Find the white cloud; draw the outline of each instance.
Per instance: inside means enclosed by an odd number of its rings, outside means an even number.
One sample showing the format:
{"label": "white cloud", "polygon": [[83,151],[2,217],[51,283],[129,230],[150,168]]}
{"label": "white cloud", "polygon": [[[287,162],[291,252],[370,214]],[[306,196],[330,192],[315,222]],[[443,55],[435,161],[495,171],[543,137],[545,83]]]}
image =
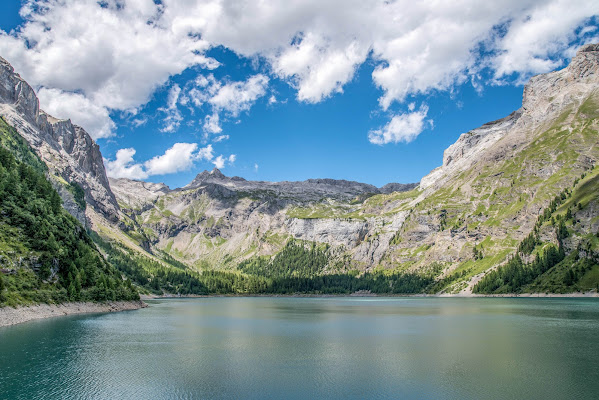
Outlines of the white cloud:
{"label": "white cloud", "polygon": [[371,143],[381,145],[391,143],[403,142],[408,143],[412,141],[426,128],[427,122],[425,119],[429,110],[426,105],[422,105],[418,111],[393,116],[389,123],[383,127],[369,132],[368,138]]}
{"label": "white cloud", "polygon": [[177,104],[181,92],[181,88],[178,84],[174,84],[169,91],[167,101],[167,105],[168,109],[172,110],[177,108]]}
{"label": "white cloud", "polygon": [[168,114],[167,117],[162,121],[164,122],[164,126],[159,130],[162,132],[167,133],[171,133],[176,131],[180,125],[182,118],[182,116],[178,113]]}
{"label": "white cloud", "polygon": [[236,156],[235,154],[231,154],[226,158],[222,155],[220,155],[212,160],[212,162],[216,168],[221,169],[223,169],[226,165],[227,164],[232,165],[236,160]]}
{"label": "white cloud", "polygon": [[[66,97],[80,95],[96,108],[84,125],[95,138],[106,136],[115,129],[105,123],[110,111],[135,109],[148,102],[155,90],[188,67],[217,68],[218,62],[204,55],[209,48],[221,45],[260,64],[266,60],[266,70],[296,87],[298,100],[315,103],[341,91],[354,78],[357,68],[370,58],[374,64],[373,83],[383,91],[379,105],[386,110],[395,102],[403,102],[411,96],[439,90],[451,90],[454,85],[471,80],[472,75],[487,67],[498,81],[515,74],[521,80],[532,74],[555,68],[571,55],[574,46],[594,33],[588,18],[599,13],[596,2],[585,0],[524,0],[443,2],[338,0],[280,0],[260,1],[206,0],[104,0],[30,0],[23,9],[24,25],[14,34],[0,33],[0,52],[33,86],[59,90]],[[261,73],[240,82],[217,82],[212,75],[199,77],[194,88],[183,97],[198,107],[209,103],[214,110],[236,116],[265,94],[269,78]],[[176,129],[174,119],[166,129]],[[481,43],[487,52],[479,52]],[[47,109],[46,98],[41,105]]]}
{"label": "white cloud", "polygon": [[[496,79],[516,72],[521,75],[521,81],[525,80],[531,75],[550,71],[562,65],[561,57],[555,58],[551,56],[557,55],[563,57],[563,53],[569,50],[569,44],[576,39],[574,29],[584,23],[591,16],[599,13],[599,8],[597,4],[591,1],[569,0],[555,0],[537,6],[528,12],[513,19],[506,34],[498,39],[496,45],[499,54],[492,61]],[[588,26],[580,30],[579,35],[584,35],[595,30],[597,26]]]}
{"label": "white cloud", "polygon": [[217,157],[212,161],[215,167],[219,169],[220,169],[224,168],[225,164],[225,160],[223,156],[221,155],[220,155]]}
{"label": "white cloud", "polygon": [[283,78],[290,78],[297,82],[299,100],[314,103],[320,102],[324,98],[335,92],[342,92],[343,85],[353,77],[355,70],[366,58],[369,48],[368,44],[355,41],[351,42],[341,49],[330,48],[329,42],[324,38],[318,35],[308,33],[299,44],[287,48],[277,57],[272,59],[275,72]]}
{"label": "white cloud", "polygon": [[[101,2],[94,0],[33,0],[26,3],[20,12],[26,23],[14,34],[0,33],[0,52],[30,84],[38,88],[56,89],[69,94],[78,93],[97,108],[103,108],[106,112],[90,115],[86,128],[94,138],[107,136],[105,118],[109,110],[135,109],[149,100],[152,93],[172,76],[193,65],[215,68],[219,63],[203,55],[211,44],[186,30],[181,30],[175,22],[162,16],[165,6],[149,0],[108,0]],[[42,109],[50,108],[46,101],[41,101]]]}
{"label": "white cloud", "polygon": [[198,147],[196,143],[175,143],[172,147],[167,150],[163,155],[155,157],[145,162],[144,166],[148,175],[161,175],[173,173],[190,169],[193,164],[194,158],[194,153]]}
{"label": "white cloud", "polygon": [[146,124],[148,120],[147,118],[135,118],[137,119],[133,119],[131,122],[136,128]]}
{"label": "white cloud", "polygon": [[208,101],[211,97],[215,95],[222,85],[212,74],[206,76],[202,75],[198,75],[195,80],[191,82],[191,89],[188,90],[187,94],[190,98],[196,107],[200,107]]}
{"label": "white cloud", "polygon": [[163,132],[172,132],[176,131],[179,127],[183,118],[182,115],[177,106],[177,104],[179,101],[181,93],[181,89],[178,84],[174,84],[169,90],[167,98],[167,108],[160,108],[157,110],[167,114],[163,121],[164,125],[160,130]]}
{"label": "white cloud", "polygon": [[[136,153],[136,150],[132,148],[121,149],[117,151],[115,160],[110,160],[104,159],[107,175],[114,178],[145,179],[151,176],[176,173],[182,171],[189,170],[193,166],[195,161],[208,161],[213,162],[214,157],[212,144],[198,149],[197,143],[175,143],[172,147],[166,150],[164,154],[152,158],[142,163],[134,161],[133,157]],[[226,160],[220,155],[218,162],[224,164]],[[235,159],[235,155],[228,157],[231,164]]]}
{"label": "white cloud", "polygon": [[220,135],[216,137],[213,140],[214,143],[217,143],[222,141],[227,140],[229,139],[229,135]]}
{"label": "white cloud", "polygon": [[136,153],[136,150],[132,148],[125,148],[117,151],[115,160],[110,160],[104,159],[104,163],[106,168],[106,172],[109,177],[115,178],[144,179],[148,178],[148,175],[141,164],[135,163],[133,157]]}
{"label": "white cloud", "polygon": [[[371,54],[376,64],[372,79],[384,92],[380,100],[381,106],[386,109],[395,101],[402,101],[409,95],[449,89],[456,83],[464,82],[469,74],[477,70],[491,58],[480,59],[478,45],[497,36],[499,25],[506,28],[505,37],[519,35],[518,25],[534,26],[534,41],[528,41],[520,34],[519,48],[504,48],[521,63],[536,49],[550,49],[541,58],[561,58],[575,30],[585,18],[598,14],[596,3],[586,0],[507,0],[499,2],[482,2],[478,0],[465,0],[457,3],[419,2],[408,0],[384,1],[343,0],[322,2],[318,0],[275,0],[262,2],[243,2],[243,12],[239,12],[239,3],[226,1],[177,5],[170,3],[166,12],[171,15],[187,13],[187,23],[202,32],[203,38],[211,43],[221,44],[245,56],[262,56],[268,60],[277,75],[288,80],[297,88],[299,101],[317,102],[338,91],[353,78],[356,69]],[[537,16],[547,15],[547,22],[555,22],[557,35],[540,29]],[[558,35],[569,36],[565,44],[555,40]],[[528,73],[528,66],[520,64],[524,69],[518,72]]]}
{"label": "white cloud", "polygon": [[64,92],[58,89],[51,89],[41,88],[38,92],[38,97],[45,111],[56,118],[66,119],[70,119],[73,123],[82,127],[95,139],[109,137],[113,135],[115,125],[111,119],[107,109],[96,105],[83,95],[75,93]]}
{"label": "white cloud", "polygon": [[[203,127],[206,136],[220,134],[223,130],[221,124],[221,119],[220,114],[223,113],[232,117],[236,117],[243,111],[249,110],[256,101],[265,95],[269,80],[265,75],[259,74],[250,77],[244,81],[239,81],[229,82],[219,81],[211,74],[206,76],[199,75],[192,83],[185,96],[190,98],[193,103],[197,108],[207,104],[211,107],[212,113],[205,117]],[[217,142],[228,138],[228,135],[220,135],[213,140]]]}
{"label": "white cloud", "polygon": [[243,111],[249,110],[250,108],[257,99],[265,95],[269,80],[265,75],[259,74],[250,77],[247,81],[233,82],[220,86],[216,92],[208,101],[212,105],[215,110],[222,110],[227,112],[236,117]]}
{"label": "white cloud", "polygon": [[196,157],[200,160],[205,160],[209,161],[213,159],[214,157],[212,144],[200,149],[197,154]]}
{"label": "white cloud", "polygon": [[205,132],[212,134],[217,134],[222,132],[222,127],[221,129],[219,115],[218,113],[214,113],[211,115],[207,115],[205,118],[203,128]]}
{"label": "white cloud", "polygon": [[594,32],[599,28],[596,26],[585,26],[580,32],[581,35],[584,35],[588,33]]}

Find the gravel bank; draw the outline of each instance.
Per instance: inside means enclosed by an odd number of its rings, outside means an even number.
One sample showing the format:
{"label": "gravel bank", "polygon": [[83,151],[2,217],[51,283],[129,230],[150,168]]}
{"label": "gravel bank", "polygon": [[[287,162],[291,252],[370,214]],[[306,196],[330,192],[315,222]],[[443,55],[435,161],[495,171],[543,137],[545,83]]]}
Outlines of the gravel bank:
{"label": "gravel bank", "polygon": [[93,303],[87,302],[79,302],[59,304],[42,304],[16,308],[8,307],[0,308],[0,327],[18,324],[24,322],[37,319],[42,319],[73,314],[106,312],[115,312],[129,310],[133,310],[148,307],[143,301],[121,301],[119,302]]}

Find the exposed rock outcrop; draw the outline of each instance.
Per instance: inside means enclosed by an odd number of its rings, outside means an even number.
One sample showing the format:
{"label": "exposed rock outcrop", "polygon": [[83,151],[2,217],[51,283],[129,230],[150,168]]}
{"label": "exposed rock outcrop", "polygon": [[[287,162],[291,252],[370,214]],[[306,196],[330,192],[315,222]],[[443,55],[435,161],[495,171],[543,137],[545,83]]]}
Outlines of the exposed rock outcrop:
{"label": "exposed rock outcrop", "polygon": [[[108,182],[101,153],[98,146],[84,129],[72,124],[70,120],[59,120],[47,114],[39,108],[39,101],[32,87],[18,75],[7,61],[0,57],[0,115],[24,137],[49,168],[50,177],[60,177],[53,180],[58,186],[61,179],[69,183],[74,182],[83,187],[86,202],[107,219],[116,222],[119,208]],[[84,224],[83,210],[78,209],[69,191],[59,189],[67,209]]]}
{"label": "exposed rock outcrop", "polygon": [[155,183],[131,180],[129,179],[117,179],[109,178],[110,187],[117,198],[121,199],[126,206],[135,209],[141,209],[151,204],[159,197],[169,192],[170,191],[169,187],[161,183]]}
{"label": "exposed rock outcrop", "polygon": [[[248,256],[258,254],[268,254],[279,249],[287,237],[292,237],[303,240],[321,242],[350,249],[360,245],[373,227],[381,228],[384,224],[376,218],[354,218],[343,216],[356,210],[371,196],[410,190],[417,185],[392,183],[380,189],[375,186],[351,181],[327,179],[312,179],[300,182],[256,182],[237,177],[227,177],[218,169],[201,172],[191,183],[183,188],[171,190],[160,184],[153,184],[125,179],[109,180],[123,210],[130,214],[132,220],[141,221],[142,226],[156,233],[153,239],[153,245],[174,250],[185,256],[187,261],[196,262],[209,260],[212,265],[219,266],[224,254],[233,255],[230,259],[233,264]],[[362,248],[360,252],[367,264],[378,261],[388,246],[388,242],[376,251]],[[300,215],[318,208],[324,210],[314,218],[305,218]],[[384,230],[397,230],[402,224],[388,224]],[[371,247],[367,244],[361,247]]]}
{"label": "exposed rock outcrop", "polygon": [[295,182],[284,181],[280,182],[248,181],[239,177],[227,177],[216,168],[211,171],[203,171],[189,184],[181,190],[187,190],[211,184],[217,184],[238,192],[267,193],[271,195],[301,202],[318,201],[327,198],[343,200],[352,199],[359,195],[368,193],[372,194],[385,193],[396,191],[406,191],[412,189],[417,184],[408,184],[390,183],[379,189],[375,186],[354,181],[327,179],[309,179],[305,181]]}
{"label": "exposed rock outcrop", "polygon": [[[420,188],[426,189],[432,186],[437,188],[443,185],[449,177],[453,177],[471,167],[480,160],[484,152],[487,159],[504,159],[508,154],[529,141],[524,135],[533,132],[546,123],[551,122],[561,114],[578,106],[594,92],[599,91],[599,44],[589,44],[581,48],[568,66],[561,70],[533,77],[524,87],[522,107],[505,118],[489,123],[461,135],[444,153],[442,166],[434,170],[420,181]],[[498,146],[493,148],[494,144],[506,136],[510,136],[509,146]]]}

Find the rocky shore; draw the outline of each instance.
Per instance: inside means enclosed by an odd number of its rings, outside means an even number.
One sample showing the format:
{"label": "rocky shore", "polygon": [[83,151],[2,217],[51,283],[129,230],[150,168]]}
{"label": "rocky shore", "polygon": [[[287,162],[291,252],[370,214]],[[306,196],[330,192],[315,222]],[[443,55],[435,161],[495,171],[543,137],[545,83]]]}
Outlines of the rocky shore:
{"label": "rocky shore", "polygon": [[76,314],[106,312],[115,312],[129,310],[134,310],[147,307],[147,304],[142,301],[120,301],[116,302],[97,303],[85,302],[79,302],[59,304],[41,304],[14,308],[10,307],[6,307],[0,308],[0,327],[5,326],[13,325],[33,320]]}

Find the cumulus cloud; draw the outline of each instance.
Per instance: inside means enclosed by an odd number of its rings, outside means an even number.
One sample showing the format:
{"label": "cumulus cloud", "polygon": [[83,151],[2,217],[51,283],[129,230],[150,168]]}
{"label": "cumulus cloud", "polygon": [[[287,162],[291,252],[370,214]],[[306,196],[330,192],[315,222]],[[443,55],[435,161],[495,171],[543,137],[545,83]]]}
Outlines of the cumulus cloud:
{"label": "cumulus cloud", "polygon": [[193,164],[194,158],[194,153],[198,146],[196,143],[175,143],[172,147],[167,150],[163,155],[157,156],[145,162],[144,165],[146,172],[150,175],[160,175],[169,174],[181,171],[188,170]]}
{"label": "cumulus cloud", "polygon": [[214,158],[213,149],[212,145],[209,145],[205,147],[200,149],[197,154],[197,158],[200,160],[205,160],[209,161],[213,159]]}
{"label": "cumulus cloud", "polygon": [[148,178],[148,175],[141,164],[135,163],[133,157],[136,153],[136,150],[132,148],[125,148],[117,151],[115,160],[110,160],[104,159],[104,163],[106,168],[106,172],[109,177],[115,178],[144,179]]}
{"label": "cumulus cloud", "polygon": [[[517,47],[500,46],[501,51],[523,62],[533,49],[549,49],[540,58],[561,58],[577,27],[587,18],[598,13],[592,2],[581,0],[508,0],[500,2],[482,2],[475,0],[467,0],[456,3],[418,2],[407,0],[380,2],[356,0],[323,1],[313,0],[274,1],[265,2],[246,2],[241,14],[234,2],[220,2],[218,7],[207,3],[171,7],[166,11],[172,15],[188,11],[188,22],[202,32],[204,40],[223,45],[243,55],[250,56],[259,55],[266,58],[277,75],[291,82],[297,89],[297,96],[300,101],[317,102],[340,90],[353,78],[356,68],[370,56],[374,59],[376,66],[372,76],[374,81],[384,92],[380,100],[381,106],[386,109],[395,101],[403,101],[408,95],[448,89],[456,83],[464,82],[468,74],[480,67],[480,56],[478,51],[480,44],[497,37],[508,37],[513,28],[513,36],[526,37],[520,26],[530,26],[534,34],[534,41],[520,40]],[[549,31],[553,21],[557,28],[555,33],[547,34],[543,26],[543,15]],[[528,68],[524,65],[520,72],[527,73]],[[558,36],[568,38],[559,42]],[[551,68],[551,64],[546,64],[543,68]]]}
{"label": "cumulus cloud", "polygon": [[[343,90],[344,86],[353,79],[358,68],[369,58],[374,65],[372,82],[382,90],[380,105],[384,110],[415,95],[452,89],[454,85],[472,81],[471,76],[489,67],[497,83],[515,76],[518,82],[530,75],[555,68],[571,55],[574,47],[594,33],[590,17],[599,14],[595,2],[586,0],[507,0],[499,2],[464,0],[457,3],[443,2],[336,0],[276,0],[264,1],[200,0],[104,0],[32,0],[26,3],[21,13],[26,23],[13,34],[0,33],[0,52],[33,86],[56,90],[55,105],[60,97],[71,102],[74,95],[80,95],[93,106],[106,111],[90,113],[88,128],[93,137],[106,137],[115,127],[106,123],[106,115],[113,110],[133,110],[146,103],[156,89],[188,67],[217,68],[219,62],[206,56],[206,50],[221,45],[241,56],[268,63],[263,70],[286,81],[296,89],[298,101],[315,103]],[[211,75],[199,77],[195,86],[181,99],[198,107],[208,103],[216,111],[234,116],[249,109],[256,99],[264,95],[270,77],[260,73],[240,82],[217,82]],[[48,108],[46,96],[41,106]]]}
{"label": "cumulus cloud", "polygon": [[227,164],[231,165],[232,164],[236,161],[236,154],[232,154],[227,157],[220,155],[212,160],[212,162],[216,168],[221,169],[223,169]]}
{"label": "cumulus cloud", "polygon": [[[220,115],[223,113],[228,116],[233,117],[238,117],[241,112],[249,110],[256,101],[265,95],[269,80],[265,75],[259,74],[251,76],[245,81],[236,81],[230,82],[217,80],[212,74],[206,76],[200,75],[190,84],[185,96],[191,99],[192,102],[197,108],[207,104],[211,110],[211,114],[206,115],[204,119],[203,129],[206,135],[217,135],[223,132]],[[213,140],[216,142],[228,139],[228,135],[219,135]]]}
{"label": "cumulus cloud", "polygon": [[[188,31],[180,29],[178,24],[163,17],[164,4],[156,4],[150,0],[108,0],[101,2],[94,0],[40,0],[26,2],[20,13],[26,22],[13,34],[0,33],[0,52],[30,84],[38,88],[58,89],[53,98],[56,102],[70,101],[76,92],[96,107],[105,109],[103,113],[92,114],[85,127],[94,138],[107,136],[105,116],[110,110],[125,110],[134,109],[147,102],[153,92],[167,81],[170,76],[176,74],[193,65],[199,65],[206,68],[216,68],[219,62],[203,55],[211,44]],[[46,109],[51,107],[46,96],[41,102],[42,108]],[[114,127],[110,126],[108,132],[112,133]]]}
{"label": "cumulus cloud", "polygon": [[228,112],[234,117],[238,116],[240,112],[248,110],[258,98],[264,96],[269,80],[265,75],[259,74],[250,77],[248,80],[239,82],[231,82],[219,87],[216,92],[208,101],[215,110],[222,110]]}
{"label": "cumulus cloud", "polygon": [[[550,71],[562,65],[564,59],[552,57],[569,51],[569,44],[576,39],[575,28],[582,25],[590,16],[598,14],[599,8],[593,2],[585,1],[556,0],[535,8],[528,13],[514,18],[511,22],[508,31],[504,36],[497,38],[496,46],[498,54],[492,61],[496,79],[516,72],[521,75],[521,81],[534,74]],[[584,35],[594,32],[597,26],[586,26],[577,34]]]}
{"label": "cumulus cloud", "polygon": [[227,160],[221,155],[215,159],[212,144],[198,149],[197,143],[175,143],[172,147],[166,150],[164,154],[152,158],[142,163],[134,160],[133,156],[136,154],[136,150],[132,148],[119,149],[116,154],[115,160],[110,160],[104,159],[107,175],[114,178],[145,179],[151,176],[158,175],[162,175],[175,173],[191,169],[196,161],[207,161],[221,166],[218,168],[223,168],[227,161],[232,164],[235,160],[236,156],[231,154]]}
{"label": "cumulus cloud", "polygon": [[205,132],[212,134],[217,134],[222,132],[222,129],[220,125],[220,120],[219,115],[218,113],[214,113],[211,115],[207,115],[205,118],[203,128]]}
{"label": "cumulus cloud", "polygon": [[297,44],[287,48],[276,57],[271,59],[276,73],[281,77],[291,79],[298,87],[298,100],[315,104],[335,92],[342,92],[343,85],[353,77],[355,70],[359,64],[365,61],[369,49],[368,45],[353,41],[341,49],[331,49],[328,41],[317,35],[309,33]]}
{"label": "cumulus cloud", "polygon": [[221,155],[220,155],[217,157],[212,161],[215,167],[219,169],[220,169],[224,168],[225,164],[225,158]]}
{"label": "cumulus cloud", "polygon": [[381,145],[391,143],[403,142],[408,143],[412,141],[425,129],[427,124],[426,118],[428,111],[427,105],[422,105],[418,111],[411,112],[404,114],[395,115],[391,119],[384,127],[369,132],[368,138],[371,143]]}

